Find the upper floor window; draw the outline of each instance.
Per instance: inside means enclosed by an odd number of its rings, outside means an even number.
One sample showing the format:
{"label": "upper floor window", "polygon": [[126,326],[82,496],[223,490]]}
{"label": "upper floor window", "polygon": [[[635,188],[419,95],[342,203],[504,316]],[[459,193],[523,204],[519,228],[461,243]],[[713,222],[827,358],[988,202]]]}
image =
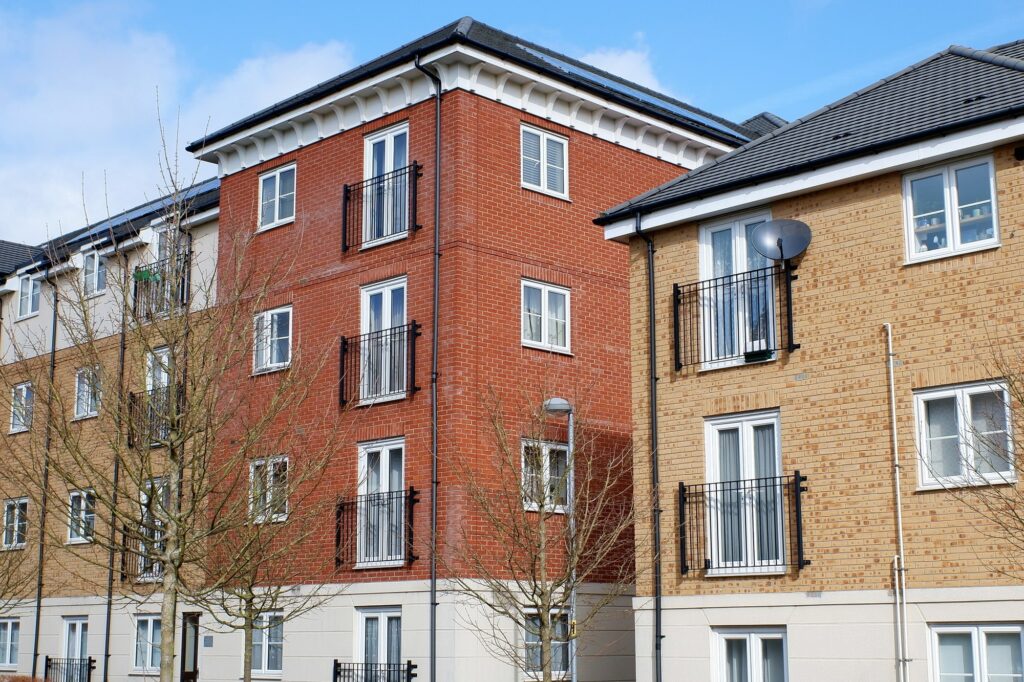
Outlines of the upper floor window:
{"label": "upper floor window", "polygon": [[364,178],[370,182],[364,186],[362,198],[363,206],[363,247],[371,246],[373,242],[399,237],[408,233],[410,181],[408,173],[400,172],[409,165],[408,138],[408,124],[403,124],[366,136],[365,143]]}
{"label": "upper floor window", "polygon": [[34,392],[31,382],[24,382],[13,386],[12,391],[12,399],[11,403],[12,409],[11,416],[10,433],[26,432],[31,426],[33,414]]}
{"label": "upper floor window", "polygon": [[105,259],[95,252],[91,252],[84,255],[83,272],[83,288],[85,296],[89,296],[101,293],[106,289],[106,264]]}
{"label": "upper floor window", "polygon": [[20,625],[19,619],[15,618],[5,618],[0,620],[0,667],[9,668],[16,668],[18,663],[19,651]]}
{"label": "upper floor window", "polygon": [[28,498],[6,500],[4,509],[3,549],[21,548],[25,545],[27,532],[27,522]]}
{"label": "upper floor window", "polygon": [[72,491],[69,498],[69,525],[68,542],[87,542],[92,540],[95,528],[96,510],[95,512],[96,502],[95,494],[90,490]]}
{"label": "upper floor window", "polygon": [[266,311],[255,316],[254,321],[254,371],[258,373],[287,367],[291,361],[292,311],[291,306],[285,306],[277,309]]}
{"label": "upper floor window", "polygon": [[271,522],[285,520],[288,512],[288,458],[283,456],[254,460],[250,466],[251,494],[250,511],[256,522]]}
{"label": "upper floor window", "polygon": [[37,314],[39,310],[41,281],[28,275],[20,277],[19,284],[18,308],[17,317],[22,318],[31,316]]}
{"label": "upper floor window", "polygon": [[277,676],[282,673],[283,665],[283,648],[284,644],[283,631],[284,618],[280,612],[261,613],[254,621],[254,627],[252,635],[252,646],[251,669],[253,673],[258,675]]}
{"label": "upper floor window", "polygon": [[570,486],[570,474],[567,445],[527,440],[522,443],[523,492],[527,509],[535,510],[542,509],[560,511],[564,510],[568,502]]}
{"label": "upper floor window", "polygon": [[407,510],[404,483],[404,439],[396,439],[359,445],[359,498],[357,502],[357,565],[401,565],[406,557],[406,538]]}
{"label": "upper floor window", "polygon": [[[551,654],[550,668],[552,673],[559,678],[563,677],[570,671],[570,635],[569,618],[567,613],[558,611],[552,611],[549,617],[549,626],[551,630]],[[540,615],[527,615],[524,636],[524,669],[532,677],[536,677],[544,671],[541,631],[541,620]]]}
{"label": "upper floor window", "polygon": [[567,139],[541,129],[523,125],[521,129],[521,182],[524,187],[563,197],[568,196],[567,147]]}
{"label": "upper floor window", "polygon": [[916,261],[994,246],[999,243],[998,224],[995,202],[994,167],[991,158],[969,160],[906,175],[904,179],[904,199],[905,205],[908,261]]}
{"label": "upper floor window", "polygon": [[568,353],[570,349],[570,290],[565,288],[529,280],[522,280],[521,285],[522,324],[521,339],[523,345],[548,350]]}
{"label": "upper floor window", "polygon": [[95,368],[79,368],[76,373],[75,414],[75,418],[81,419],[98,415],[99,397],[99,381],[98,374]]}
{"label": "upper floor window", "polygon": [[161,658],[160,644],[161,640],[161,618],[156,615],[137,615],[136,620],[136,642],[134,666],[134,670],[150,673],[159,673]]}
{"label": "upper floor window", "polygon": [[406,397],[408,373],[409,331],[407,325],[407,279],[402,277],[363,287],[361,291],[361,330],[364,341],[359,350],[361,357],[360,394],[362,401],[379,401]]}
{"label": "upper floor window", "polygon": [[785,637],[785,630],[770,630],[766,629],[746,630],[730,628],[726,630],[716,630],[713,635],[716,652],[713,663],[718,673],[712,678],[716,682],[786,682],[787,676]]}
{"label": "upper floor window", "polygon": [[1022,656],[1022,627],[1018,624],[991,624],[987,625],[956,625],[932,627],[931,657],[934,682],[1016,682],[1024,677],[1024,660]]}
{"label": "upper floor window", "polygon": [[259,194],[260,216],[259,229],[268,229],[285,223],[294,219],[295,211],[296,169],[295,163],[273,170],[260,176]]}
{"label": "upper floor window", "polygon": [[922,487],[961,486],[988,482],[993,483],[1011,482],[1015,480],[1010,432],[1009,395],[1005,385],[998,383],[983,383],[915,392],[915,405],[918,423],[918,443],[920,455],[920,483]]}

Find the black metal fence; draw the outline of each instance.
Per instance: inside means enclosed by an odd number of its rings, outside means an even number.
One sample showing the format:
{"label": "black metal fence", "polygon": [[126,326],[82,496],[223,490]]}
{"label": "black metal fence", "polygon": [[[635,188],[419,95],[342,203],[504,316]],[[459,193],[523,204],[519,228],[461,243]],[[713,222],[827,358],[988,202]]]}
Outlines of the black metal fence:
{"label": "black metal fence", "polygon": [[417,665],[409,661],[405,663],[344,663],[334,659],[333,670],[333,682],[409,682],[417,677]]}
{"label": "black metal fence", "polygon": [[422,174],[422,166],[414,162],[407,166],[343,188],[343,204],[342,251],[396,238],[420,227],[417,221],[417,180]]}
{"label": "black metal fence", "polygon": [[44,679],[48,682],[90,682],[92,672],[96,669],[96,662],[92,657],[84,658],[53,658],[46,655],[44,663]]}
{"label": "black metal fence", "polygon": [[175,257],[168,257],[147,265],[136,267],[133,275],[134,285],[134,303],[136,318],[146,321],[169,314],[173,310],[185,308],[189,300],[190,278],[190,251],[184,250]]}
{"label": "black metal fence", "polygon": [[690,365],[711,366],[741,362],[757,362],[772,359],[779,350],[785,348],[791,352],[799,347],[793,340],[791,295],[791,283],[796,279],[791,267],[777,265],[747,272],[681,285],[673,285],[674,356],[676,372]]}
{"label": "black metal fence", "polygon": [[[143,392],[128,393],[128,430],[127,435],[129,447],[154,447],[166,442],[169,437],[175,410],[172,410],[172,395],[171,386],[159,386]],[[180,413],[183,397],[183,386],[177,385],[177,392]]]}
{"label": "black metal fence", "polygon": [[345,566],[364,567],[390,567],[408,565],[417,558],[413,551],[413,510],[419,499],[419,492],[411,486],[408,490],[360,495],[350,499],[339,499],[336,515],[335,562],[337,567]]}
{"label": "black metal fence", "polygon": [[802,568],[811,563],[804,556],[801,504],[807,478],[797,471],[792,475],[691,485],[679,484],[679,515],[678,524],[681,572],[701,571],[714,574],[751,574],[784,572],[790,567]]}
{"label": "black metal fence", "polygon": [[374,402],[402,398],[418,390],[415,381],[415,340],[420,334],[420,325],[414,321],[405,325],[352,337],[342,337],[340,341],[339,378],[339,402],[343,407],[351,401],[359,404],[370,404]]}

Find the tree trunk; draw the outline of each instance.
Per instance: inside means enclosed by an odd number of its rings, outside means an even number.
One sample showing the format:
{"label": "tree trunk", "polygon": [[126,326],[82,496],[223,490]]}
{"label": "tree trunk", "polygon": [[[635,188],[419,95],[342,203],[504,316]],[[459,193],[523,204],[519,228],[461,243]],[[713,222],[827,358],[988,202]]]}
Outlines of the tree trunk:
{"label": "tree trunk", "polygon": [[253,601],[250,599],[245,600],[243,627],[243,682],[251,682],[252,678],[252,659],[253,627],[254,622],[253,611]]}
{"label": "tree trunk", "polygon": [[176,617],[179,592],[177,571],[173,567],[163,575],[163,595],[161,607],[160,668],[160,682],[174,682],[174,673],[176,630]]}

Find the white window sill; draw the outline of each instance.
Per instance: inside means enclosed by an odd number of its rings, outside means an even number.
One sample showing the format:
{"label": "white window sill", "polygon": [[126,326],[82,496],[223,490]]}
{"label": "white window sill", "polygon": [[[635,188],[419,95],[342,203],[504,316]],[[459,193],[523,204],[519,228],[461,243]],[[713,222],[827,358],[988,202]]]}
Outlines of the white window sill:
{"label": "white window sill", "polygon": [[156,576],[144,576],[136,578],[134,582],[137,584],[157,584],[162,582],[163,575]]}
{"label": "white window sill", "polygon": [[405,239],[408,237],[410,230],[406,229],[405,231],[381,238],[363,242],[359,247],[359,251],[363,251]]}
{"label": "white window sill", "polygon": [[353,566],[353,570],[369,570],[378,569],[397,568],[404,567],[406,563],[405,559],[395,559],[397,560],[392,560],[376,562],[369,562],[357,563]]}
{"label": "white window sill", "polygon": [[65,543],[66,546],[91,545],[94,541],[90,538],[79,538],[77,539],[68,539]]}
{"label": "white window sill", "polygon": [[72,420],[73,422],[84,421],[91,419],[98,418],[98,412],[96,413],[91,413],[79,415],[77,413]]}
{"label": "white window sill", "polygon": [[544,351],[567,356],[573,357],[574,355],[569,348],[563,348],[541,343],[525,340],[521,340],[522,346],[528,348]]}
{"label": "white window sill", "polygon": [[294,223],[295,219],[293,215],[292,217],[262,226],[258,226],[256,232],[259,233],[267,232],[280,227]]}
{"label": "white window sill", "polygon": [[16,316],[14,321],[16,323],[31,319],[39,316],[39,311],[34,311],[36,312],[29,313],[23,316]]}
{"label": "white window sill", "polygon": [[29,432],[30,428],[26,427],[26,428],[11,429],[9,432],[9,435],[12,435]]}
{"label": "white window sill", "polygon": [[20,544],[8,545],[4,545],[0,546],[0,551],[13,551],[24,550],[26,546],[25,542]]}
{"label": "white window sill", "polygon": [[567,505],[545,505],[542,509],[541,505],[534,503],[524,503],[524,511],[538,513],[542,511],[555,514],[567,514]]}
{"label": "white window sill", "polygon": [[96,291],[89,293],[85,293],[83,297],[87,300],[102,297],[106,292],[106,288],[101,290]]}
{"label": "white window sill", "polygon": [[701,363],[698,371],[703,372],[746,366],[771,363],[778,359],[778,352],[773,352],[769,357],[751,361],[746,361],[743,357],[727,360],[708,362]]}
{"label": "white window sill", "polygon": [[539,186],[535,186],[522,183],[520,188],[554,198],[559,199],[568,203],[572,203],[572,201],[567,193],[560,193],[549,190]]}
{"label": "white window sill", "polygon": [[990,241],[982,242],[955,250],[949,249],[936,250],[913,255],[905,260],[904,266],[908,266],[940,260],[1000,248],[1001,244],[998,240],[994,242]]}
{"label": "white window sill", "polygon": [[[250,677],[253,680],[279,680],[283,679],[283,673],[274,673],[262,672],[258,673],[253,671]],[[240,676],[238,679],[242,680],[245,677]]]}
{"label": "white window sill", "polygon": [[784,565],[770,565],[758,568],[745,567],[739,568],[733,568],[725,567],[708,569],[705,573],[705,577],[720,577],[724,578],[735,577],[777,576],[786,574],[788,568]]}
{"label": "white window sill", "polygon": [[0,671],[5,672],[10,672],[17,673],[17,664],[12,665],[0,665]]}
{"label": "white window sill", "polygon": [[132,669],[128,674],[129,676],[136,677],[157,677],[161,674],[159,670],[146,670]]}
{"label": "white window sill", "polygon": [[970,479],[964,478],[951,478],[938,481],[921,482],[916,489],[917,492],[926,492],[940,490],[944,490],[1009,485],[1015,485],[1017,481],[1016,475],[1008,475],[982,479],[974,478]]}
{"label": "white window sill", "polygon": [[253,370],[251,377],[261,376],[290,369],[290,361],[289,363],[281,365],[267,367]]}
{"label": "white window sill", "polygon": [[359,407],[366,407],[375,405],[403,400],[410,394],[407,390],[400,393],[389,394],[377,397],[361,399],[358,404]]}
{"label": "white window sill", "polygon": [[265,524],[269,524],[282,523],[287,521],[288,515],[286,514],[281,514],[271,517],[264,517],[256,515],[253,519],[253,523],[262,525]]}

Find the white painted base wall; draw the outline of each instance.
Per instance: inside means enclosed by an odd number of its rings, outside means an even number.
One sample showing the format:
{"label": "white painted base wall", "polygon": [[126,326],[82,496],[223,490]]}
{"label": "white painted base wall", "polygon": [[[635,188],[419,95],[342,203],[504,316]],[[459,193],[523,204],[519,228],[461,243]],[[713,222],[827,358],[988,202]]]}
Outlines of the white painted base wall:
{"label": "white painted base wall", "polygon": [[[895,608],[891,591],[836,591],[663,598],[663,682],[718,682],[712,659],[712,633],[715,628],[746,627],[785,627],[789,682],[893,682],[897,681]],[[1024,622],[1024,586],[975,588],[917,589],[907,590],[909,631],[910,682],[936,682],[930,654],[930,626],[939,624]],[[653,607],[651,598],[637,597],[633,600],[636,625],[636,682],[653,682]]]}
{"label": "white painted base wall", "polygon": [[[331,682],[333,660],[357,661],[357,608],[399,606],[402,618],[402,659],[417,663],[417,682],[429,682],[429,585],[422,581],[369,583],[350,586],[316,609],[286,623],[282,676],[259,678],[292,682]],[[487,622],[481,607],[459,603],[455,595],[439,593],[438,622],[438,680],[442,682],[517,682],[525,677],[506,661],[496,657],[483,644],[471,623]],[[589,682],[630,682],[635,672],[633,618],[628,595],[607,606],[580,640],[578,664],[579,680]],[[105,621],[105,602],[100,598],[43,599],[37,677],[43,677],[44,656],[63,657],[64,647],[64,619],[76,616],[88,616],[88,654],[98,661],[91,682],[102,682]],[[210,616],[200,617],[199,681],[204,682],[236,682],[241,678],[243,634],[218,628]],[[159,613],[159,601],[144,603],[117,601],[112,612],[109,681],[142,681],[156,678],[134,671],[135,615]],[[31,673],[34,609],[29,605],[13,614],[20,618],[19,660],[16,673]],[[580,595],[581,614],[587,601],[585,594]],[[179,612],[195,610],[182,605]],[[15,670],[0,669],[1,675]]]}

